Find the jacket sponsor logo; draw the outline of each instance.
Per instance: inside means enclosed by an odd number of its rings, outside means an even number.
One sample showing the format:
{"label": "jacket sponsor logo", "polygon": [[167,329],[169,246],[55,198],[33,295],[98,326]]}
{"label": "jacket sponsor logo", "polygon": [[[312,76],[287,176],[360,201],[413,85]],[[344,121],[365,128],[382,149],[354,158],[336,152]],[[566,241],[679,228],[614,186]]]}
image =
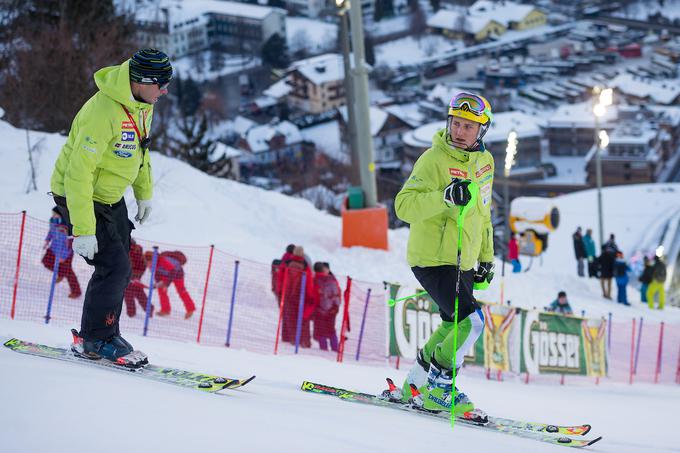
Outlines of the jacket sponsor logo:
{"label": "jacket sponsor logo", "polygon": [[123,129],[134,129],[133,123],[130,121],[123,121],[121,127]]}
{"label": "jacket sponsor logo", "polygon": [[119,149],[134,150],[138,147],[137,146],[136,144],[126,144],[116,143],[112,146]]}
{"label": "jacket sponsor logo", "polygon": [[96,154],[97,150],[93,148],[86,145],[81,146],[86,150],[92,153]]}
{"label": "jacket sponsor logo", "polygon": [[95,139],[94,141],[94,138],[90,136],[86,136],[84,139],[85,142],[91,145],[96,145],[97,143]]}
{"label": "jacket sponsor logo", "polygon": [[490,174],[486,176],[479,181],[480,184],[484,183],[492,178],[493,176],[494,175]]}
{"label": "jacket sponsor logo", "polygon": [[488,171],[492,169],[491,168],[490,164],[487,164],[487,165],[478,170],[475,174],[476,177],[478,178]]}
{"label": "jacket sponsor logo", "polygon": [[135,132],[133,131],[123,131],[121,135],[121,141],[134,141],[135,139]]}
{"label": "jacket sponsor logo", "polygon": [[463,179],[467,179],[468,175],[469,174],[465,171],[461,170],[457,168],[449,168],[449,172],[452,177],[462,178]]}
{"label": "jacket sponsor logo", "polygon": [[118,156],[122,158],[128,158],[132,157],[132,153],[128,151],[118,150],[114,150],[114,153]]}

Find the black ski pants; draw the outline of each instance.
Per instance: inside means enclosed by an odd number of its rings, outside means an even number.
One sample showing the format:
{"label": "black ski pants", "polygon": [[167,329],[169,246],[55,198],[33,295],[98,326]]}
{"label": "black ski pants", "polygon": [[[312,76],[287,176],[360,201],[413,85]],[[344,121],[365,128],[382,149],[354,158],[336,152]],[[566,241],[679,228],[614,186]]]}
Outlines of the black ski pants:
{"label": "black ski pants", "polygon": [[[456,281],[458,272],[458,268],[453,265],[442,265],[444,266],[422,267],[411,267],[416,278],[432,298],[439,307],[442,320],[452,322],[454,321],[455,300],[456,292]],[[458,321],[460,322],[478,309],[479,307],[473,295],[473,284],[474,270],[470,270],[461,272],[460,290],[458,306]]]}
{"label": "black ski pants", "polygon": [[[94,202],[94,209],[96,221],[96,235],[98,246],[98,251],[92,260],[84,258],[89,265],[94,266],[94,271],[89,281],[85,295],[81,323],[80,335],[86,340],[99,339],[105,339],[120,334],[119,321],[122,309],[124,293],[129,283],[131,274],[131,267],[129,259],[130,241],[130,234],[134,227],[128,216],[125,200],[121,200],[111,205]],[[55,196],[55,201],[60,211],[67,211],[61,215],[65,219],[69,219],[65,198]]]}

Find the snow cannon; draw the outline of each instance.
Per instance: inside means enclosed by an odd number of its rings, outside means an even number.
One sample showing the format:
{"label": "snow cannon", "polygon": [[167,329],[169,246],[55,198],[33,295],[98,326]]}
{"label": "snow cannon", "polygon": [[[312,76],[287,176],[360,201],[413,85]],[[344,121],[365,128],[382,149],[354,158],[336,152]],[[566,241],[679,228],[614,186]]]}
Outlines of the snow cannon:
{"label": "snow cannon", "polygon": [[511,231],[520,235],[518,242],[519,244],[519,252],[524,255],[537,256],[544,252],[547,248],[548,244],[548,234],[558,228],[559,222],[559,211],[554,205],[550,199],[539,197],[519,197],[512,200],[510,207],[510,214],[509,223]]}

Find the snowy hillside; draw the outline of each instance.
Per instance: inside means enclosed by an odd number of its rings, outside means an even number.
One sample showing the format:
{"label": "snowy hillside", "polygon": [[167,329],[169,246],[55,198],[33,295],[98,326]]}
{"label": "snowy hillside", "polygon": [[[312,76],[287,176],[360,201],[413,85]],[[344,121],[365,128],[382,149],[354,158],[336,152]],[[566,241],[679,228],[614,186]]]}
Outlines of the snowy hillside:
{"label": "snowy hillside", "polygon": [[[148,223],[135,231],[135,237],[161,242],[188,245],[214,245],[227,253],[263,263],[280,256],[287,243],[302,244],[312,260],[328,261],[336,273],[371,282],[389,281],[415,287],[416,282],[405,260],[408,230],[404,228],[389,232],[390,251],[377,251],[357,247],[349,249],[340,247],[341,219],[318,210],[308,201],[205,175],[182,162],[154,153],[152,157],[155,183],[154,210]],[[529,272],[513,275],[506,268],[505,299],[518,306],[541,307],[549,304],[560,290],[566,290],[575,311],[585,310],[588,316],[598,317],[611,311],[617,319],[643,315],[651,320],[680,321],[680,310],[671,308],[661,312],[651,312],[639,303],[639,296],[633,288],[628,288],[633,307],[624,307],[601,298],[598,281],[577,278],[571,236],[576,226],[591,227],[597,236],[597,224],[595,190],[591,190],[555,198],[554,202],[561,214],[561,226],[550,237],[548,250],[541,264],[537,259]],[[18,212],[25,208],[31,216],[48,219],[53,200],[47,195],[52,167],[65,138],[55,134],[30,133],[31,144],[43,139],[40,151],[34,158],[37,163],[37,191],[26,194],[30,173],[26,150],[26,133],[0,120],[0,168],[11,169],[0,180],[0,212]],[[664,221],[680,209],[680,184],[616,186],[604,190],[605,230],[616,234],[619,245],[630,255],[645,240],[653,242],[655,232],[663,229]],[[496,278],[488,291],[477,294],[483,300],[498,301],[500,297],[500,262],[498,260]],[[132,217],[136,209],[132,195],[128,193],[128,207]],[[523,257],[524,267],[528,266],[528,259]]]}
{"label": "snowy hillside", "polygon": [[[256,380],[246,387],[223,396],[210,395],[105,370],[22,355],[0,346],[0,402],[0,448],[3,452],[22,453],[44,452],[65,453],[84,448],[103,453],[231,451],[236,452],[356,453],[438,451],[511,452],[534,453],[566,451],[565,448],[458,425],[452,432],[448,422],[387,409],[367,407],[299,391],[302,380],[370,392],[381,391],[386,375],[400,381],[405,378],[404,370],[357,366],[308,357],[274,357],[239,351],[130,336],[131,342],[161,364],[234,377],[257,374]],[[620,453],[669,453],[677,450],[676,416],[680,386],[635,384],[634,393],[626,384],[606,384],[558,389],[553,386],[480,380],[462,375],[457,382],[476,402],[494,415],[565,424],[592,423],[592,436],[604,436],[604,440],[584,451]],[[67,347],[64,329],[1,319],[0,341],[12,336]]]}

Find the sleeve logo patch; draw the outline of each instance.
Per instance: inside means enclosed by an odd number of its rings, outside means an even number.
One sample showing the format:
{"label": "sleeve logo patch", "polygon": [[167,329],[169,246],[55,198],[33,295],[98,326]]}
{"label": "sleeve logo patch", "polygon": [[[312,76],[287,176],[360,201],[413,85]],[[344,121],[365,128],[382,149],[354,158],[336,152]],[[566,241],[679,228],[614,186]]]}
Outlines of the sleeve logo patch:
{"label": "sleeve logo patch", "polygon": [[480,169],[475,173],[475,176],[478,178],[488,171],[492,169],[491,168],[490,164],[487,164],[487,165]]}
{"label": "sleeve logo patch", "polygon": [[134,141],[135,139],[135,132],[133,131],[123,131],[121,137],[121,141]]}
{"label": "sleeve logo patch", "polygon": [[461,170],[457,168],[449,168],[449,172],[452,177],[467,179],[469,174],[465,171]]}
{"label": "sleeve logo patch", "polygon": [[123,121],[121,127],[123,129],[134,129],[134,126],[132,122],[130,121]]}

